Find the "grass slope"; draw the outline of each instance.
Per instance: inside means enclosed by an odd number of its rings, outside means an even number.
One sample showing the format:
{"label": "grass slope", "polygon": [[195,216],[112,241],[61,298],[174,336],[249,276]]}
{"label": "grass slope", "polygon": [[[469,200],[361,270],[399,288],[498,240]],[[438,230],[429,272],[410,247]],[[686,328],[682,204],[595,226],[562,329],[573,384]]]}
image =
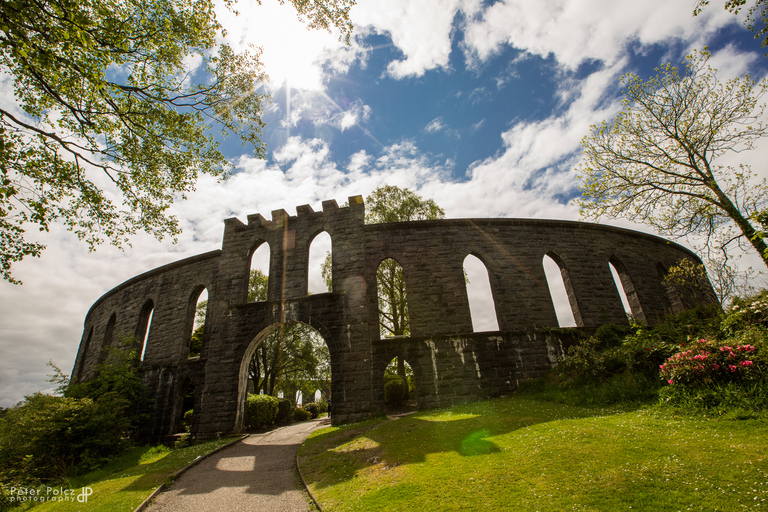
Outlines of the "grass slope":
{"label": "grass slope", "polygon": [[[146,499],[155,489],[168,480],[179,470],[196,459],[233,440],[232,438],[222,438],[188,447],[173,450],[163,446],[153,447],[138,447],[128,451],[99,470],[77,477],[72,478],[65,484],[53,486],[74,490],[74,494],[69,500],[47,501],[34,507],[35,512],[75,512],[84,510],[98,512],[132,511]],[[90,487],[93,491],[86,503],[80,503],[75,499],[83,487]],[[27,510],[23,507],[12,510]]]}
{"label": "grass slope", "polygon": [[668,409],[649,407],[634,410],[581,408],[517,396],[413,415],[394,421],[377,420],[349,426],[319,430],[308,439],[300,451],[301,469],[317,499],[326,511],[386,511],[505,510],[509,511],[618,510],[668,511],[684,510],[729,511],[744,509],[768,509],[768,422],[764,419],[733,420],[677,415]]}

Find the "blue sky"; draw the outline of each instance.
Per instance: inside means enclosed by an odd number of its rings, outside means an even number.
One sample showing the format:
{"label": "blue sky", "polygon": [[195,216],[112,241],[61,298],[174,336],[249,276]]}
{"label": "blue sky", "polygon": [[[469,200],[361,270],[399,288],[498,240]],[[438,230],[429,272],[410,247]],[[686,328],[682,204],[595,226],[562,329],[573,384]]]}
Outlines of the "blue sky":
{"label": "blue sky", "polygon": [[[264,67],[272,80],[263,88],[274,97],[265,115],[267,160],[256,160],[235,140],[222,141],[226,154],[235,164],[236,174],[224,184],[203,177],[196,192],[172,207],[185,230],[176,245],[138,235],[132,248],[122,252],[106,246],[91,254],[59,225],[40,237],[49,246],[41,258],[21,262],[14,274],[26,283],[21,287],[0,283],[0,300],[6,321],[0,327],[0,406],[10,406],[27,394],[47,387],[45,363],[50,359],[70,373],[88,308],[104,293],[130,277],[163,264],[220,247],[224,218],[285,209],[293,214],[297,205],[308,204],[319,210],[324,199],[336,199],[341,205],[350,195],[366,195],[383,183],[408,187],[444,206],[448,217],[518,217],[579,219],[578,208],[570,201],[578,195],[579,142],[593,124],[612,117],[620,110],[620,77],[629,71],[648,78],[662,62],[680,63],[691,50],[708,46],[722,79],[749,73],[759,80],[767,74],[768,63],[758,42],[717,0],[698,17],[692,17],[693,2],[601,0],[498,1],[460,0],[360,0],[350,13],[356,27],[352,46],[343,46],[334,34],[306,30],[289,7],[268,0],[238,4],[237,18],[221,6],[218,12],[229,42],[240,48],[249,42],[262,47]],[[768,147],[764,144],[740,158],[765,177]],[[13,102],[8,78],[3,76],[0,101]],[[626,220],[614,220],[611,224],[651,231]]]}

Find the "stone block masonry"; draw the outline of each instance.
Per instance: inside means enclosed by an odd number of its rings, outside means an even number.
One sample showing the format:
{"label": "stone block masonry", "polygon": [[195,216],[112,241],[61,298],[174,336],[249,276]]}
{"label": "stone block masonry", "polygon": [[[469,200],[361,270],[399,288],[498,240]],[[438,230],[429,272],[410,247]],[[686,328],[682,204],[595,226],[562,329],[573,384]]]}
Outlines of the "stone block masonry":
{"label": "stone block masonry", "polygon": [[[653,325],[667,314],[714,298],[663,283],[665,271],[684,258],[701,263],[691,251],[661,238],[615,227],[568,221],[524,219],[456,219],[365,225],[363,198],[355,195],[343,209],[334,201],[324,201],[322,211],[315,212],[309,205],[298,206],[296,217],[276,209],[269,220],[259,214],[247,216],[247,224],[237,219],[226,219],[221,249],[157,268],[123,283],[99,298],[87,315],[72,378],[79,381],[91,377],[121,336],[135,336],[139,341],[135,348],[144,351],[140,370],[154,397],[146,434],[161,439],[179,431],[186,394],[194,393],[193,435],[205,437],[242,430],[248,361],[262,339],[279,326],[302,321],[318,331],[330,349],[333,423],[357,421],[384,413],[383,373],[394,356],[404,357],[414,371],[418,404],[423,408],[444,406],[502,395],[513,391],[522,380],[538,377],[555,364],[567,341],[559,326],[543,265],[545,255],[558,265],[578,329],[628,321],[609,264],[617,271],[634,318]],[[411,329],[410,337],[380,339],[376,271],[381,262],[391,257],[404,268]],[[463,264],[469,254],[479,258],[487,268],[499,332],[473,332]],[[332,239],[332,293],[308,294],[309,248],[315,236],[326,231]],[[266,302],[247,303],[247,294],[251,257],[263,243],[270,248],[269,282]],[[209,293],[201,355],[190,357],[189,348],[197,300],[204,288]]]}

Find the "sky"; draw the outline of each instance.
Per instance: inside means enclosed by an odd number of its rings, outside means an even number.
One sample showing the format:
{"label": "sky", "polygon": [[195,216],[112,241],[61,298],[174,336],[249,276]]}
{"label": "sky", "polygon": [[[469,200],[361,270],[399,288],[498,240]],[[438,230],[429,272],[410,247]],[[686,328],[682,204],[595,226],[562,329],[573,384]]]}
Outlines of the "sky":
{"label": "sky", "polygon": [[[366,195],[385,184],[407,187],[443,206],[448,218],[487,217],[579,220],[579,210],[572,200],[579,196],[576,166],[580,159],[580,142],[593,124],[612,119],[621,108],[621,76],[630,72],[647,79],[661,63],[679,64],[694,49],[710,48],[711,62],[722,79],[750,73],[758,80],[767,74],[768,62],[757,40],[716,0],[696,18],[692,16],[694,1],[548,0],[544,2],[459,0],[362,0],[350,11],[355,33],[349,47],[340,42],[337,34],[307,30],[290,6],[268,0],[237,3],[238,17],[221,4],[217,12],[230,44],[239,49],[250,43],[262,47],[264,68],[271,78],[264,88],[273,98],[265,113],[267,158],[258,160],[236,140],[222,140],[222,147],[235,166],[235,174],[224,184],[203,176],[194,193],[172,205],[184,231],[176,244],[139,234],[125,252],[104,245],[92,253],[58,224],[39,238],[47,247],[41,258],[28,259],[14,266],[14,276],[24,282],[21,287],[0,281],[0,406],[8,408],[32,392],[48,390],[49,359],[69,375],[72,370],[88,308],[105,292],[137,274],[183,258],[220,248],[225,219],[259,213],[270,219],[270,211],[282,208],[295,215],[297,205],[310,204],[317,212],[323,200],[334,199],[341,205],[349,196]],[[760,144],[755,150],[738,156],[765,177],[762,162],[768,161],[768,144]],[[604,222],[653,233],[651,228],[620,219]],[[6,79],[0,83],[0,101],[12,102],[12,92]],[[316,263],[325,252],[315,251]]]}

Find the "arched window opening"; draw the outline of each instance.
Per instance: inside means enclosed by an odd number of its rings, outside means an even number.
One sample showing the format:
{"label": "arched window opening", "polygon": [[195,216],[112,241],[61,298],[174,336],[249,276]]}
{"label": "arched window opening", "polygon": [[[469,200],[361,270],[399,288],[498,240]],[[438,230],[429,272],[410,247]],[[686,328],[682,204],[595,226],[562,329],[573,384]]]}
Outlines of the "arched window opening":
{"label": "arched window opening", "polygon": [[308,264],[308,291],[310,294],[317,293],[323,293],[332,291],[332,244],[330,235],[324,231],[319,234],[312,240],[309,251]]}
{"label": "arched window opening", "polygon": [[281,395],[290,399],[294,405],[305,404],[315,398],[317,389],[325,399],[330,399],[331,375],[330,352],[321,334],[309,325],[299,322],[288,324],[276,324],[262,331],[251,343],[245,353],[241,366],[239,390],[238,428],[251,428],[255,425],[247,425],[245,411],[247,396],[261,394],[279,397]]}
{"label": "arched window opening", "polygon": [[135,333],[138,343],[141,347],[140,360],[144,361],[154,310],[154,306],[152,300],[148,300],[142,308],[139,315],[139,321]]}
{"label": "arched window opening", "polygon": [[543,259],[543,266],[547,278],[547,282],[550,293],[557,317],[559,327],[573,327],[577,326],[574,313],[573,304],[574,298],[568,292],[567,280],[569,284],[569,277],[565,268],[555,260],[554,255],[546,254]]}
{"label": "arched window opening", "polygon": [[615,257],[609,258],[609,267],[621,299],[623,308],[628,317],[640,321],[645,322],[645,318],[637,296],[637,293],[627,270],[623,263]]}
{"label": "arched window opening", "polygon": [[208,292],[205,287],[198,294],[197,299],[193,299],[195,303],[194,308],[194,315],[192,323],[191,335],[189,345],[188,357],[197,357],[201,356],[202,351],[203,335],[207,316],[208,296]]}
{"label": "arched window opening", "polygon": [[249,278],[247,302],[253,302],[266,301],[268,296],[268,287],[270,263],[270,248],[268,243],[264,242],[255,250],[251,258],[251,262]]}
{"label": "arched window opening", "polygon": [[474,332],[499,331],[494,300],[488,272],[484,263],[474,255],[468,255],[464,261],[463,267],[465,275],[467,294],[472,322]]}
{"label": "arched window opening", "polygon": [[384,383],[384,395],[385,409],[388,414],[398,414],[411,411],[416,409],[414,372],[410,364],[403,357],[399,356],[392,359],[385,369],[383,381]]}
{"label": "arched window opening", "polygon": [[377,270],[377,282],[380,337],[409,336],[410,329],[405,280],[402,266],[395,259],[389,258],[382,261]]}
{"label": "arched window opening", "polygon": [[668,303],[668,313],[678,313],[684,310],[682,300],[679,291],[673,282],[667,278],[669,271],[661,263],[657,263],[657,269],[658,277],[661,285],[665,293]]}
{"label": "arched window opening", "polygon": [[191,430],[195,412],[194,410],[196,389],[194,382],[187,377],[181,387],[180,394],[180,401],[179,414],[176,431],[189,433]]}
{"label": "arched window opening", "polygon": [[102,344],[101,351],[99,355],[98,364],[104,363],[107,359],[109,355],[109,347],[111,347],[113,340],[114,331],[116,322],[116,313],[113,313],[108,320],[107,325],[105,331],[105,335]]}
{"label": "arched window opening", "polygon": [[83,381],[83,375],[85,367],[85,362],[87,358],[90,348],[92,338],[93,334],[93,327],[91,327],[87,336],[80,359],[78,365],[77,374],[77,378],[78,382]]}

